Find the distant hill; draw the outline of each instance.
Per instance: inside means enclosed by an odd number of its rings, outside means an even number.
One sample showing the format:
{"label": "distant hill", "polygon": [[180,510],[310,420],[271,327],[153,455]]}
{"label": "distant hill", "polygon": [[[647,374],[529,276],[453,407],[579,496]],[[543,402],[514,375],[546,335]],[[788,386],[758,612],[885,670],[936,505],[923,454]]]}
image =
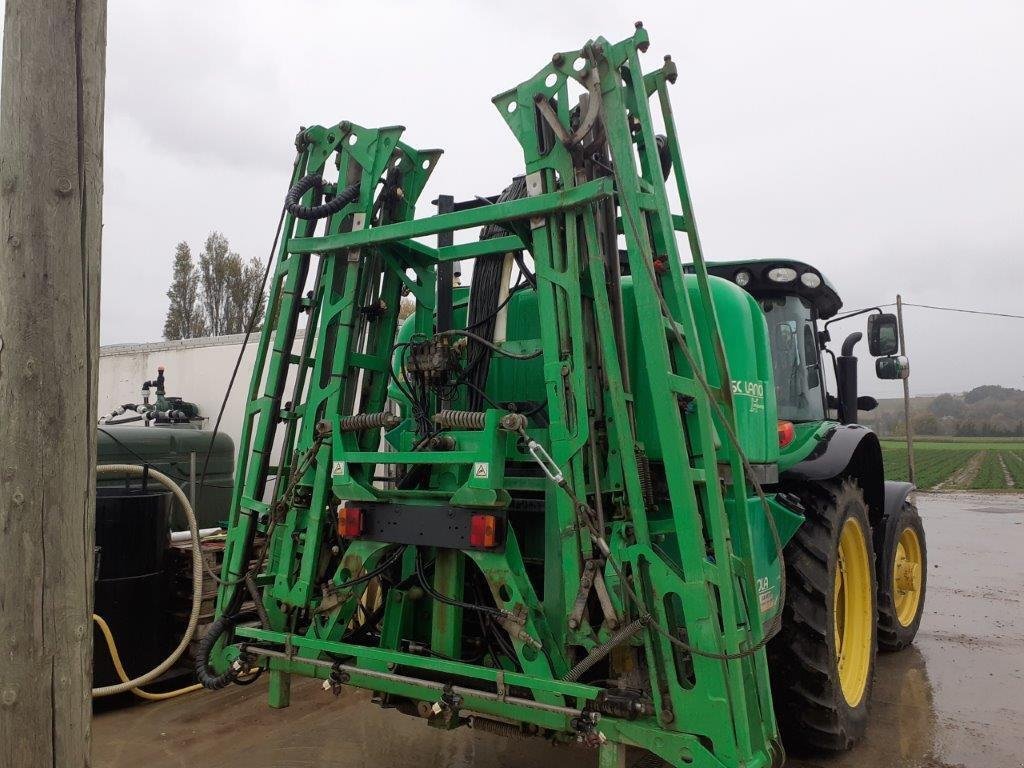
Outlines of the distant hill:
{"label": "distant hill", "polygon": [[[1012,437],[1024,437],[1024,390],[994,385],[983,385],[964,393],[911,397],[911,417],[915,434],[926,435]],[[861,413],[859,420],[883,435],[905,435],[903,398],[881,399],[878,408],[871,412]]]}

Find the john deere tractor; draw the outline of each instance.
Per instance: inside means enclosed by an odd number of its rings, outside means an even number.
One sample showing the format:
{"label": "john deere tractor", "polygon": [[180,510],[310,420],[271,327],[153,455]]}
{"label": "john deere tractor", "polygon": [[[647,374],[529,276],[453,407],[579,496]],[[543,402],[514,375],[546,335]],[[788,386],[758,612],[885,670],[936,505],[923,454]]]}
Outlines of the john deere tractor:
{"label": "john deere tractor", "polygon": [[[777,475],[770,488],[797,496],[807,518],[785,549],[788,590],[781,631],[768,647],[775,698],[781,726],[789,741],[832,750],[849,748],[865,730],[875,650],[897,651],[911,644],[922,618],[926,580],[926,545],[922,523],[911,497],[912,484],[884,480],[880,443],[872,430],[857,424],[858,412],[878,407],[875,398],[858,396],[856,346],[864,334],[855,331],[845,338],[838,357],[828,348],[830,323],[868,313],[868,345],[879,379],[903,378],[910,373],[906,358],[899,355],[897,317],[874,308],[840,316],[841,298],[819,269],[793,260],[759,260],[708,264],[709,273],[744,288],[758,302],[764,314],[771,348],[780,451]],[[830,357],[836,394],[827,392],[825,356]]]}
{"label": "john deere tractor", "polygon": [[[923,606],[924,538],[905,486],[884,483],[878,439],[858,425],[853,338],[836,359],[839,392],[830,400],[821,377],[822,322],[836,314],[840,300],[816,270],[793,263],[707,265],[703,258],[669,97],[677,72],[671,59],[646,74],[639,63],[649,38],[639,23],[633,35],[615,44],[601,37],[554,55],[536,74],[492,100],[524,156],[503,192],[461,200],[440,194],[435,214],[415,219],[416,204],[442,154],[405,144],[401,127],[366,128],[348,121],[300,130],[245,417],[215,621],[199,646],[196,673],[213,689],[268,674],[270,706],[287,707],[294,674],[319,678],[328,696],[350,686],[372,690],[374,701],[442,729],[467,728],[593,746],[602,766],[622,765],[632,747],[674,766],[778,766],[785,760],[779,725],[788,743],[845,749],[862,733],[876,649],[910,643]],[[885,375],[901,375],[891,317],[872,313],[868,339]],[[473,262],[469,287],[455,284],[462,262]],[[403,295],[415,298],[415,312],[400,322]]]}

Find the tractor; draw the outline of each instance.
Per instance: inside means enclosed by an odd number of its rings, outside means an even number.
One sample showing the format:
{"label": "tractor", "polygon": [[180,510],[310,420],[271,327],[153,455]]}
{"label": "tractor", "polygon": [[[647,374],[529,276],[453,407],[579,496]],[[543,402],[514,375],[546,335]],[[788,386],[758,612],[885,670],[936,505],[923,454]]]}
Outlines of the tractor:
{"label": "tractor", "polygon": [[[852,336],[836,359],[837,395],[827,396],[820,359],[840,300],[818,271],[794,262],[708,264],[703,257],[668,91],[678,74],[670,57],[650,73],[640,65],[649,37],[639,22],[632,36],[615,43],[601,37],[555,55],[531,77],[494,98],[494,105],[523,152],[523,167],[500,193],[463,200],[440,194],[434,214],[416,219],[416,204],[443,153],[408,145],[399,126],[368,128],[349,121],[300,130],[246,409],[214,621],[197,647],[196,675],[208,689],[248,683],[266,672],[270,706],[287,707],[293,675],[318,678],[329,695],[353,686],[373,691],[373,701],[445,730],[460,728],[594,747],[602,766],[622,765],[637,750],[674,767],[779,766],[786,759],[783,744],[847,748],[863,732],[876,650],[910,643],[924,602],[924,535],[904,485],[884,483],[878,438],[853,422],[870,399],[857,397]],[[869,317],[869,343],[884,376],[906,375],[891,318],[878,311]],[[415,298],[413,314],[400,321],[403,296]],[[472,261],[469,286],[454,279]]]}
{"label": "tractor", "polygon": [[[857,422],[858,411],[877,408],[876,399],[858,395],[856,345],[864,335],[858,331],[845,337],[838,357],[828,348],[830,323],[870,312],[867,325],[869,353],[876,358],[876,375],[883,380],[909,376],[909,362],[899,354],[898,318],[877,308],[839,315],[842,303],[834,286],[816,267],[798,261],[769,259],[708,264],[708,273],[744,288],[763,309],[771,348],[780,453],[772,489],[799,496],[807,518],[785,550],[788,583],[790,591],[780,635],[768,646],[776,705],[783,730],[790,742],[828,750],[847,749],[865,731],[875,649],[897,652],[912,643],[922,618],[927,574],[925,532],[911,495],[913,484],[885,480],[878,436]],[[823,357],[831,356],[836,395],[827,392]],[[871,582],[877,583],[873,627],[866,593]],[[830,617],[819,609],[828,595],[833,601]],[[743,382],[734,382],[735,394],[742,394]]]}

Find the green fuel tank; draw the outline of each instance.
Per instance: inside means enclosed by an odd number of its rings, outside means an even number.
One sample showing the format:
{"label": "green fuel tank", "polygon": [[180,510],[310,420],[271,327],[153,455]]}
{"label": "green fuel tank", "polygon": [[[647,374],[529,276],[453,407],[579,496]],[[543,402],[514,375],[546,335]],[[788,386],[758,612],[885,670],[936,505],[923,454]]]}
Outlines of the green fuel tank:
{"label": "green fuel tank", "polygon": [[[192,467],[195,466],[196,499],[196,511],[200,529],[221,526],[227,519],[233,480],[234,458],[234,443],[228,435],[218,432],[211,446],[212,431],[165,426],[101,425],[97,428],[97,464],[146,464],[167,475],[177,482],[187,495],[191,495]],[[173,530],[183,530],[188,527],[184,515],[175,505],[170,519]],[[105,476],[96,482],[99,487],[125,487],[125,481],[115,477]],[[201,482],[207,451],[211,451],[205,483]]]}

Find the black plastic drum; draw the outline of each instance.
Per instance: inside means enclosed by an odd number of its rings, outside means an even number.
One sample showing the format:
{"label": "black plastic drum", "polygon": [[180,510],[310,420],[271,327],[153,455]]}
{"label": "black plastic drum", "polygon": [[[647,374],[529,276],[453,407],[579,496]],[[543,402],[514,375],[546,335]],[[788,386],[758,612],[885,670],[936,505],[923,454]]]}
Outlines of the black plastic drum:
{"label": "black plastic drum", "polygon": [[[149,670],[165,658],[167,642],[167,575],[165,571],[165,558],[168,542],[172,495],[160,486],[150,485],[147,489],[103,487],[97,489],[96,512],[96,545],[95,612],[107,621],[116,641],[121,659],[129,676],[136,676]],[[94,686],[120,683],[98,626],[94,631]]]}

